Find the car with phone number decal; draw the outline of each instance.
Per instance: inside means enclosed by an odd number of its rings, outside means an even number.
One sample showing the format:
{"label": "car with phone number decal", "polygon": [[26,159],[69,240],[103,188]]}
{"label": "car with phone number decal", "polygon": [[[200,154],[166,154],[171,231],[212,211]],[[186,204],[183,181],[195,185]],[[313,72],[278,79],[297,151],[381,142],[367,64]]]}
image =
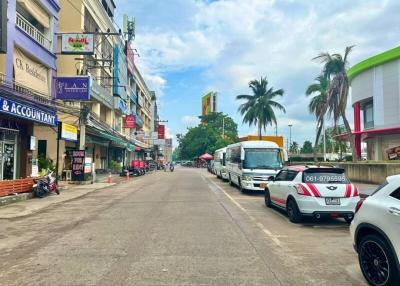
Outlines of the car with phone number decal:
{"label": "car with phone number decal", "polygon": [[353,219],[356,206],[360,199],[357,186],[351,183],[345,174],[344,168],[294,165],[285,167],[274,177],[270,177],[267,188],[265,190],[265,203],[267,207],[275,206],[286,210],[290,221],[294,223],[300,223],[303,217],[313,217],[318,219],[324,216],[336,218],[342,218],[349,222]]}

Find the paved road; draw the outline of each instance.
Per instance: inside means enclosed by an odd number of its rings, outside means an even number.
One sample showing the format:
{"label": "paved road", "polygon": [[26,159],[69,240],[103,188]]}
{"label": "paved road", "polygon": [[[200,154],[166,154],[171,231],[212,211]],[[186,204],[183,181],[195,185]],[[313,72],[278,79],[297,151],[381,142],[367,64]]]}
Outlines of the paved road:
{"label": "paved road", "polygon": [[244,195],[203,170],[178,168],[172,173],[160,172],[89,194],[81,198],[51,206],[41,212],[26,218],[0,221],[0,285],[235,285],[365,285],[360,273],[355,255],[352,250],[347,224],[334,220],[319,222],[310,221],[302,225],[291,224],[283,214],[276,210],[265,208],[262,195]]}

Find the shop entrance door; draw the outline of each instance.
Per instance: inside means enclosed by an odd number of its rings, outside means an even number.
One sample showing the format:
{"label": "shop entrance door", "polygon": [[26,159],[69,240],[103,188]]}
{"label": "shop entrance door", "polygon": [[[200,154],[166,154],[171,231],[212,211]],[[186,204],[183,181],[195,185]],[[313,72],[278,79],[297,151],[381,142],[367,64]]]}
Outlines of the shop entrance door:
{"label": "shop entrance door", "polygon": [[[8,135],[1,136],[2,134],[0,133],[0,170],[0,180],[11,180],[16,179],[16,150],[15,135]],[[6,138],[10,136],[12,138]],[[10,141],[6,139],[11,139]]]}

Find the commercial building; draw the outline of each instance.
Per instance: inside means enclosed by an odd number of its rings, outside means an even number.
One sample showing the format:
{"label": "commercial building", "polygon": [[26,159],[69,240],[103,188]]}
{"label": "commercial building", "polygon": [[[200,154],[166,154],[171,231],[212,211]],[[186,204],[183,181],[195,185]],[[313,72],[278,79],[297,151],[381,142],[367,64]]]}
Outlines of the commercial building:
{"label": "commercial building", "polygon": [[348,72],[348,76],[351,81],[351,95],[354,114],[354,132],[356,144],[356,148],[359,156],[361,155],[361,143],[365,142],[367,146],[367,156],[369,160],[379,160],[400,159],[400,46],[364,60],[350,68]]}
{"label": "commercial building", "polygon": [[39,156],[46,157],[50,143],[43,136],[44,131],[56,134],[57,119],[56,110],[52,95],[53,79],[56,75],[56,37],[58,22],[58,16],[60,8],[58,1],[52,0],[33,1],[29,0],[9,0],[2,2],[0,9],[1,13],[1,49],[4,54],[0,54],[0,180],[11,180],[38,174],[37,161]]}

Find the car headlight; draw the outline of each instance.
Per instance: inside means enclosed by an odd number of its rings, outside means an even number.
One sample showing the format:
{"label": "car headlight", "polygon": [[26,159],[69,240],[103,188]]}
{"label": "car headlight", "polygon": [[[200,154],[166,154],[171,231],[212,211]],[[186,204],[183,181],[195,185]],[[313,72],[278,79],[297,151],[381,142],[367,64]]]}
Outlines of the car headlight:
{"label": "car headlight", "polygon": [[252,181],[253,179],[253,177],[248,175],[244,175],[243,177],[242,175],[242,180],[245,181]]}

